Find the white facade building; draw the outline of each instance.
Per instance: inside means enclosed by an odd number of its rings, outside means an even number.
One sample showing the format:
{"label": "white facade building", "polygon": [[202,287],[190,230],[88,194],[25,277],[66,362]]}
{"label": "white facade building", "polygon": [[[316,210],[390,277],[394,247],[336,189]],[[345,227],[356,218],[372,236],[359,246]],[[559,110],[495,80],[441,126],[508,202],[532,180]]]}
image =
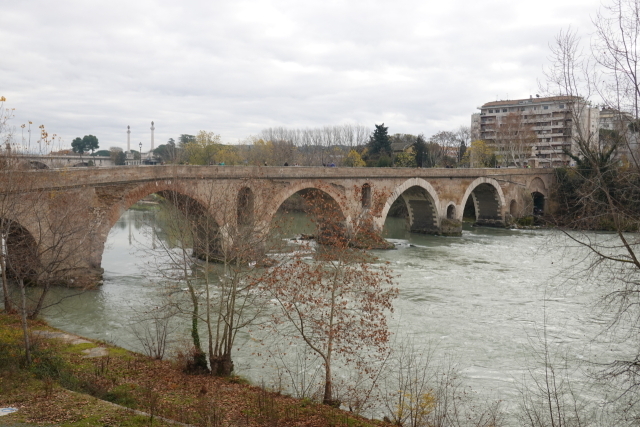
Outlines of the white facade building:
{"label": "white facade building", "polygon": [[[597,137],[599,125],[599,110],[588,105],[582,98],[565,96],[537,98],[489,102],[479,107],[479,138],[493,146],[503,165],[514,166],[514,159],[518,159],[516,166],[545,167],[559,167],[573,164],[571,158],[565,154],[565,150],[573,154],[579,153],[574,139],[580,135],[584,138]],[[478,116],[472,115],[472,130]],[[512,143],[515,139],[519,139],[519,143]]]}

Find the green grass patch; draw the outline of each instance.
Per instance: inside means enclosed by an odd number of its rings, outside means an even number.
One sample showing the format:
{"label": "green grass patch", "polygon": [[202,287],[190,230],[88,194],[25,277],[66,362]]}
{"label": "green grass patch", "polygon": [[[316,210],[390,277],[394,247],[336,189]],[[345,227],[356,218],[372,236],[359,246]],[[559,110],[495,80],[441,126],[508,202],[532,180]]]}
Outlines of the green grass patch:
{"label": "green grass patch", "polygon": [[123,384],[113,388],[102,396],[102,399],[106,400],[113,403],[130,408],[134,409],[138,407],[137,402],[132,392],[134,389],[131,384]]}
{"label": "green grass patch", "polygon": [[70,353],[83,354],[83,351],[89,349],[97,347],[98,346],[94,343],[83,343],[79,344],[73,344],[68,346],[64,348],[63,352]]}
{"label": "green grass patch", "polygon": [[122,348],[114,347],[110,347],[108,348],[109,354],[110,356],[122,358],[125,360],[133,360],[134,358],[128,350]]}

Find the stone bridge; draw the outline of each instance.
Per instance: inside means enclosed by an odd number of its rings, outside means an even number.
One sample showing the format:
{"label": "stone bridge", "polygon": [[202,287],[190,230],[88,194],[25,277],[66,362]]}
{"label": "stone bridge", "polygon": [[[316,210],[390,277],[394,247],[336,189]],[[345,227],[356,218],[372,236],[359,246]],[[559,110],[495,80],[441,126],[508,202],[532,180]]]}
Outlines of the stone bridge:
{"label": "stone bridge", "polygon": [[[544,210],[544,201],[554,180],[553,169],[443,169],[365,168],[196,166],[154,166],[38,170],[0,173],[0,192],[3,196],[0,215],[25,232],[36,245],[56,244],[63,255],[53,255],[45,249],[39,252],[42,265],[57,263],[68,270],[67,278],[76,284],[99,280],[103,250],[110,230],[123,213],[142,198],[151,194],[177,194],[184,199],[194,201],[215,220],[219,227],[234,227],[248,215],[268,225],[284,201],[294,194],[317,189],[329,200],[347,226],[364,215],[369,215],[376,230],[380,232],[394,203],[405,203],[409,229],[414,232],[449,235],[460,235],[464,208],[468,200],[474,204],[477,224],[502,227],[514,218],[530,215],[535,207]],[[60,240],[61,230],[68,234],[66,240]]]}
{"label": "stone bridge", "polygon": [[112,167],[115,165],[113,159],[108,156],[93,156],[88,153],[84,155],[37,155],[17,154],[12,156],[13,159],[35,169],[50,169],[74,167],[84,167],[89,166],[89,161],[95,167]]}

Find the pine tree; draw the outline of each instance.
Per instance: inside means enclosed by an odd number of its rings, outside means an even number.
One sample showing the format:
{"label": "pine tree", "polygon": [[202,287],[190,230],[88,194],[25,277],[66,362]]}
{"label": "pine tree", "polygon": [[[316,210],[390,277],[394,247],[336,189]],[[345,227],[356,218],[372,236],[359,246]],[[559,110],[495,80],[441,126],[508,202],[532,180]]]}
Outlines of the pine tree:
{"label": "pine tree", "polygon": [[380,125],[375,124],[375,130],[370,137],[368,145],[369,147],[369,153],[373,155],[381,154],[385,154],[390,155],[392,151],[391,146],[391,142],[387,132],[388,127],[384,127],[384,123]]}

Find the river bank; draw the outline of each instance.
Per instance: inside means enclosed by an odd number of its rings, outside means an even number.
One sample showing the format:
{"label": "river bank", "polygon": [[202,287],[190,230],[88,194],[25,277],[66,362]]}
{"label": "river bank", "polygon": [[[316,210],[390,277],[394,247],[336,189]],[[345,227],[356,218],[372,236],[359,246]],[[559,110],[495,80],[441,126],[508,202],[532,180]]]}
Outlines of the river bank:
{"label": "river bank", "polygon": [[216,378],[209,375],[188,375],[182,372],[180,356],[173,362],[158,360],[98,341],[78,337],[53,328],[41,321],[32,322],[29,327],[33,344],[33,363],[29,368],[25,368],[20,321],[18,317],[0,313],[0,407],[13,407],[19,410],[0,419],[0,425],[19,423],[41,426],[133,426],[148,425],[167,426],[171,425],[218,426],[224,425],[261,426],[382,426],[384,422],[368,420],[340,410],[303,400],[299,400],[252,385],[240,377]]}

